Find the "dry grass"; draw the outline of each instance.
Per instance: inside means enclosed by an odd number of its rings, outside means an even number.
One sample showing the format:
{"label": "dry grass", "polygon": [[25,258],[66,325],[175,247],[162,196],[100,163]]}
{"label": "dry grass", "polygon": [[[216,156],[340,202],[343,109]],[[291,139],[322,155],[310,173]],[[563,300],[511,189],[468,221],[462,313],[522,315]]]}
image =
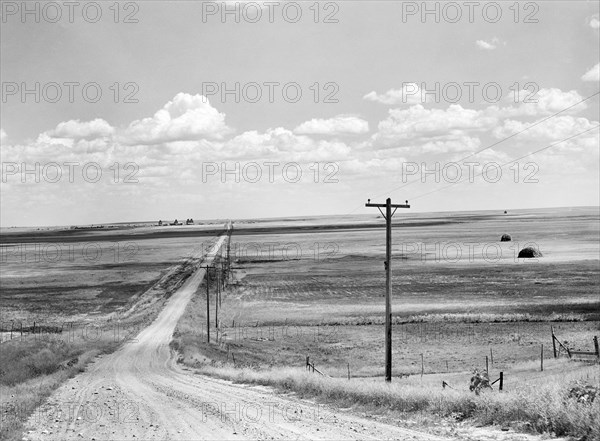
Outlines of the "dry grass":
{"label": "dry grass", "polygon": [[[600,421],[597,417],[600,412],[600,402],[582,403],[568,396],[568,390],[574,379],[586,374],[591,384],[599,385],[597,367],[585,367],[570,375],[563,375],[570,367],[563,365],[563,374],[549,375],[546,380],[528,388],[518,388],[500,393],[496,391],[484,393],[478,396],[466,390],[442,389],[438,381],[435,387],[432,379],[421,381],[415,378],[387,384],[382,381],[377,381],[323,377],[298,368],[264,370],[240,369],[229,366],[218,366],[204,365],[199,372],[213,376],[238,382],[272,386],[285,391],[293,391],[301,396],[315,398],[337,407],[356,407],[363,411],[390,411],[396,414],[424,414],[428,416],[456,420],[471,420],[476,424],[510,426],[517,430],[553,434],[557,436],[572,436],[587,440],[600,439]],[[518,368],[526,369],[525,365]]]}
{"label": "dry grass", "polygon": [[37,406],[41,405],[50,394],[66,380],[84,369],[86,365],[97,356],[114,350],[120,343],[109,337],[100,338],[93,341],[79,337],[66,341],[54,336],[32,337],[21,340],[13,340],[2,343],[2,366],[0,370],[1,419],[0,438],[4,440],[20,440],[24,422]]}
{"label": "dry grass", "polygon": [[[599,367],[564,359],[545,359],[544,372],[540,372],[539,358],[533,360],[521,358],[494,364],[490,373],[492,380],[496,379],[500,370],[504,371],[505,389],[501,394],[496,390],[478,396],[468,391],[471,365],[450,372],[440,371],[422,376],[413,374],[408,377],[394,378],[393,384],[386,384],[380,376],[370,369],[371,376],[346,380],[346,363],[326,363],[332,351],[343,343],[356,345],[370,327],[360,326],[346,326],[352,332],[336,334],[339,339],[318,341],[299,339],[268,341],[251,339],[229,343],[229,347],[236,358],[236,365],[226,361],[226,344],[205,343],[206,335],[202,325],[205,312],[205,300],[202,295],[194,297],[176,328],[172,347],[180,352],[180,361],[197,369],[201,373],[233,381],[274,387],[282,391],[293,391],[301,396],[313,398],[335,407],[352,407],[361,412],[391,414],[393,418],[399,417],[416,418],[424,424],[433,421],[468,421],[474,424],[509,426],[518,431],[578,437],[583,440],[600,439],[600,425],[596,417],[600,409],[600,401],[591,404],[581,403],[567,396],[573,382],[583,380],[600,387]],[[440,341],[415,343],[440,353],[451,351],[472,351],[475,347],[468,334],[466,338],[444,338]],[[307,372],[301,367],[289,368],[289,364],[301,366],[306,347],[317,357],[317,366],[333,377],[326,377]],[[587,342],[592,324],[588,322],[562,326],[561,335],[568,336],[570,340],[583,335]],[[501,337],[505,348],[520,348],[525,356],[533,351],[539,357],[539,344],[517,344],[506,335]],[[516,324],[512,316],[493,324],[489,332],[497,337],[501,333],[495,328],[507,326],[512,330]],[[537,325],[526,321],[519,325],[521,334],[536,336]],[[374,360],[372,342],[363,355],[371,354],[369,367],[380,360]],[[499,358],[502,346],[498,341],[493,352]],[[484,344],[480,364],[489,347]],[[451,387],[442,390],[442,381],[446,381]],[[547,338],[547,325],[543,324],[543,337]],[[581,328],[566,332],[572,326]],[[439,318],[428,316],[434,323]],[[476,319],[471,315],[462,319]],[[478,315],[478,319],[489,319]],[[378,327],[377,338],[381,338]]]}
{"label": "dry grass", "polygon": [[[563,359],[545,359],[544,372],[539,372],[540,342],[546,347],[546,357],[551,357],[551,346],[547,345],[551,320],[560,337],[579,347],[589,346],[599,323],[566,307],[552,314],[534,314],[495,310],[492,304],[492,312],[472,311],[436,314],[422,312],[395,318],[396,359],[393,384],[386,384],[381,376],[381,351],[373,349],[382,347],[382,328],[377,321],[343,313],[339,306],[333,307],[327,292],[304,286],[301,277],[274,273],[265,276],[269,268],[261,268],[261,285],[279,277],[279,285],[293,287],[293,292],[306,292],[306,296],[280,298],[263,286],[249,288],[240,280],[224,298],[222,314],[228,327],[234,319],[248,327],[249,338],[235,339],[236,329],[223,326],[224,344],[205,343],[205,300],[200,295],[193,298],[177,327],[172,346],[181,353],[180,361],[204,374],[238,382],[268,386],[325,402],[328,406],[351,407],[360,412],[388,415],[394,420],[404,417],[424,423],[439,421],[464,421],[477,425],[495,425],[512,427],[516,431],[576,437],[582,440],[600,439],[600,424],[595,416],[600,412],[600,402],[583,403],[569,397],[569,390],[576,380],[584,380],[598,388],[600,381],[597,365],[591,366]],[[485,367],[485,357],[493,346],[495,360],[490,375],[495,380],[500,369],[505,373],[505,391],[494,391],[476,395],[467,390],[472,367]],[[267,338],[269,326],[279,330],[289,327],[294,332],[302,331],[302,338]],[[307,354],[332,378],[307,372],[301,367]],[[308,323],[305,319],[333,309],[335,315],[322,323]],[[334,336],[315,340],[313,330],[336,329]],[[362,298],[355,301],[349,293],[342,301],[350,308],[362,308]],[[352,373],[365,377],[345,379],[346,360],[354,361]],[[417,374],[420,370],[419,352],[426,353],[426,373],[422,378]],[[249,308],[255,312],[256,326],[244,320]],[[227,346],[237,359],[234,366],[227,354]],[[273,306],[289,306],[285,315]],[[446,372],[444,360],[450,360],[451,372]],[[452,388],[441,389],[442,380],[448,382]],[[410,377],[396,378],[401,373],[409,373]],[[436,300],[429,296],[419,301]],[[497,302],[506,301],[499,296]]]}
{"label": "dry grass", "polygon": [[86,365],[100,355],[112,352],[125,342],[135,337],[139,331],[152,322],[162,308],[166,299],[193,273],[193,269],[200,261],[196,259],[189,259],[173,267],[147,291],[134,296],[123,314],[112,313],[87,319],[83,322],[75,323],[73,329],[67,325],[61,333],[23,334],[15,333],[15,339],[2,342],[0,347],[2,363],[0,367],[0,401],[1,415],[0,440],[21,440],[23,425],[32,412],[50,396],[53,391],[69,378],[84,370]]}

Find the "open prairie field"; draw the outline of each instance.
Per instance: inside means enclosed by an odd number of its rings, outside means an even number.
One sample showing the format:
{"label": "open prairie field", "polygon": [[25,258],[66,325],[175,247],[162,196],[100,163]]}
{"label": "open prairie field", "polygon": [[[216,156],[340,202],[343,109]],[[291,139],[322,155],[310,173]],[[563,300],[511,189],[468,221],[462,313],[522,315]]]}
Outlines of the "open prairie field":
{"label": "open prairie field", "polygon": [[[517,348],[549,340],[551,324],[555,324],[556,334],[577,345],[589,345],[600,320],[599,221],[597,209],[576,209],[553,212],[517,212],[507,215],[485,213],[399,218],[394,229],[392,274],[393,292],[393,321],[395,328],[395,350],[412,352],[415,359],[433,342],[454,351],[445,341],[455,342],[462,352],[452,354],[465,360],[464,367],[469,369],[472,363],[466,354],[501,341],[514,347],[519,356],[506,354],[510,361],[528,359],[527,354]],[[254,329],[289,328],[286,333],[305,337],[292,339],[312,345],[330,335],[337,342],[333,352],[347,352],[344,367],[347,360],[357,361],[351,353],[361,346],[375,366],[381,366],[380,348],[383,335],[385,278],[383,269],[384,251],[384,228],[374,219],[369,222],[329,226],[316,224],[302,233],[308,222],[296,225],[289,222],[284,233],[273,227],[268,233],[259,227],[238,223],[232,237],[231,252],[234,279],[223,299],[220,317],[224,333],[238,340]],[[530,243],[536,244],[544,256],[536,259],[517,259],[518,250]],[[513,241],[499,242],[503,233],[511,234]],[[399,357],[397,368],[401,373],[403,357]],[[329,359],[315,350],[315,358]],[[415,356],[412,344],[421,348]],[[234,322],[239,329],[229,329]]]}
{"label": "open prairie field", "polygon": [[68,229],[40,230],[8,229],[3,233],[0,247],[3,270],[0,279],[2,287],[2,328],[10,327],[10,321],[29,326],[37,317],[38,325],[48,320],[57,321],[76,320],[95,315],[121,311],[136,297],[151,287],[174,265],[180,264],[201,251],[196,241],[190,241],[189,237],[193,236],[208,240],[217,233],[213,226],[196,226],[152,228],[144,226],[109,229]]}
{"label": "open prairie field", "polygon": [[1,251],[0,300],[2,307],[0,318],[1,351],[0,382],[2,439],[20,439],[22,425],[34,408],[68,378],[84,370],[86,365],[100,355],[110,353],[128,341],[134,340],[138,333],[154,320],[171,294],[180,287],[197,268],[203,257],[202,241],[209,242],[222,232],[222,224],[162,228],[146,226],[84,229],[10,229],[2,233]]}
{"label": "open prairie field", "polygon": [[[596,357],[579,356],[579,361],[567,360],[563,349],[558,360],[553,357],[551,326],[559,340],[572,349],[594,351],[593,337],[600,335],[600,220],[597,207],[548,211],[519,211],[506,215],[486,212],[420,216],[398,216],[394,228],[392,276],[393,290],[393,375],[400,403],[425,393],[437,396],[444,381],[450,388],[466,392],[474,369],[488,370],[491,382],[503,372],[503,390],[522,394],[528,390],[533,404],[539,397],[540,387],[555,384],[561,391],[580,379],[599,385]],[[212,329],[210,346],[206,342],[205,299],[194,299],[175,333],[182,362],[214,375],[239,381],[273,385],[299,392],[340,401],[350,406],[379,400],[376,390],[383,381],[384,359],[385,226],[381,219],[340,218],[330,225],[315,217],[298,221],[236,223],[230,249],[232,273],[218,310],[218,329]],[[544,255],[536,259],[516,258],[520,249],[533,243]],[[315,374],[308,380],[301,375],[308,358],[325,377]],[[511,242],[499,242],[503,233],[512,235]],[[332,387],[331,382],[346,380],[349,374],[352,381]],[[404,397],[405,387],[415,392]],[[216,326],[211,309],[211,328]]]}

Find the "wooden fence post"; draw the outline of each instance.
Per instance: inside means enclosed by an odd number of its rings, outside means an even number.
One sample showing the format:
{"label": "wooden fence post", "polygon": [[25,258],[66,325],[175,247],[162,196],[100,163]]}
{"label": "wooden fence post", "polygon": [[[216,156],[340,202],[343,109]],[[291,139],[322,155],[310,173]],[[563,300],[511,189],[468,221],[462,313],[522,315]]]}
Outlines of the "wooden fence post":
{"label": "wooden fence post", "polygon": [[593,338],[595,350],[596,354],[596,356],[600,358],[600,351],[598,339],[598,336],[594,336],[594,340]]}
{"label": "wooden fence post", "polygon": [[553,352],[554,358],[558,358],[557,357],[556,343],[553,329],[553,326],[551,326],[552,341],[553,347]]}
{"label": "wooden fence post", "polygon": [[502,391],[503,389],[503,372],[500,372],[499,386],[499,390]]}
{"label": "wooden fence post", "polygon": [[493,356],[493,350],[491,346],[490,348],[490,357],[491,365],[493,366],[494,361]]}
{"label": "wooden fence post", "polygon": [[349,361],[347,364],[348,378],[349,381],[351,377],[350,373],[350,370]]}
{"label": "wooden fence post", "polygon": [[544,353],[543,344],[541,344],[541,354],[540,358],[541,366],[540,364],[541,370],[542,372],[543,370],[543,363]]}
{"label": "wooden fence post", "polygon": [[490,375],[489,374],[489,368],[488,361],[488,357],[487,354],[485,358],[486,360],[486,374]]}

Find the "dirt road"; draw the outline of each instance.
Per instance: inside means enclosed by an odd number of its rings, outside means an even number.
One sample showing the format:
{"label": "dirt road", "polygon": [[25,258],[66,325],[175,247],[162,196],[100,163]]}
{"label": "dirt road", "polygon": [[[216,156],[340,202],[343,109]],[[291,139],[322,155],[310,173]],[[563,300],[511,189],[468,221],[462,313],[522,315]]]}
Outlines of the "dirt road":
{"label": "dirt road", "polygon": [[[169,346],[174,329],[186,306],[204,277],[204,270],[200,269],[174,294],[154,322],[137,336],[114,353],[100,358],[88,367],[86,371],[65,383],[29,419],[24,437],[29,440],[107,439],[164,440],[311,439],[372,439],[437,440],[442,438],[369,420],[307,401],[274,395],[269,389],[234,384],[193,374],[177,365]],[[208,265],[225,239],[222,235],[207,257]]]}

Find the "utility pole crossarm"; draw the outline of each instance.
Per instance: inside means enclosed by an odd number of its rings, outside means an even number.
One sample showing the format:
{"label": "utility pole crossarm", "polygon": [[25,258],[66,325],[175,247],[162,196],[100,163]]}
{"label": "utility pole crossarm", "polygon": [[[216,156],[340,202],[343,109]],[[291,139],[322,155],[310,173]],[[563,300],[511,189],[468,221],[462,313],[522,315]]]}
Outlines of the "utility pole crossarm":
{"label": "utility pole crossarm", "polygon": [[[390,204],[390,207],[393,208],[410,208],[410,205],[406,204]],[[387,204],[377,204],[367,203],[366,202],[365,207],[387,207]]]}

